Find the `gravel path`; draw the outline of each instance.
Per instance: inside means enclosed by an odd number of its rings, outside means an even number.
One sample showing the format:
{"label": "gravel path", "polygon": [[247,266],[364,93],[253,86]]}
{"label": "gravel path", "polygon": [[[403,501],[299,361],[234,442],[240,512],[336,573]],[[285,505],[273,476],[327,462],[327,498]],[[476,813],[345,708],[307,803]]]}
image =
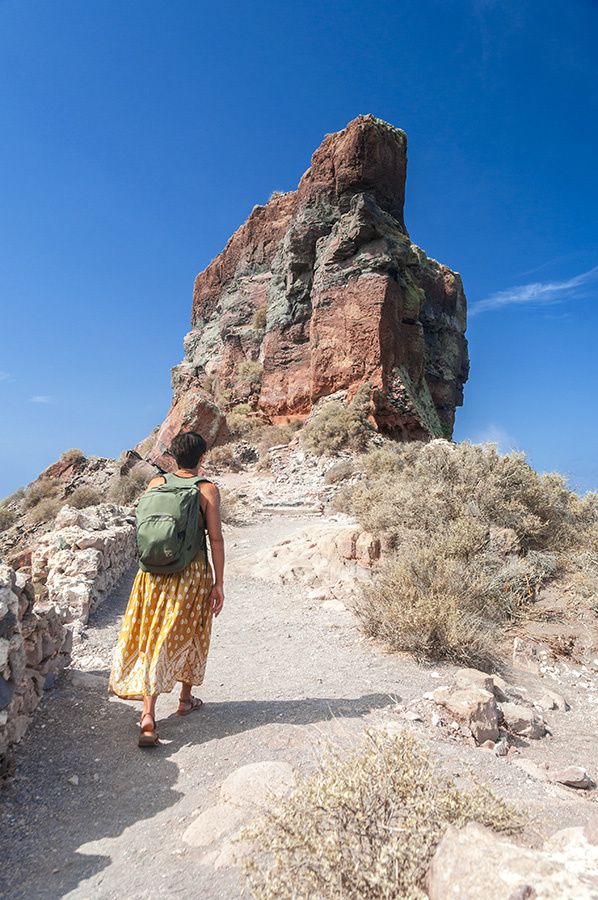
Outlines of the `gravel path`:
{"label": "gravel path", "polygon": [[[404,657],[386,655],[362,639],[349,612],[309,601],[299,585],[290,589],[243,577],[242,555],[268,543],[274,543],[309,523],[309,518],[276,516],[227,531],[226,609],[215,624],[206,680],[201,692],[206,707],[185,720],[173,716],[177,695],[162,696],[157,706],[161,747],[141,752],[136,745],[138,705],[107,697],[105,688],[110,659],[134,572],[130,572],[89,624],[78,664],[90,670],[82,676],[63,676],[43,704],[19,749],[17,774],[0,794],[1,897],[13,898],[71,898],[240,897],[242,887],[238,869],[208,864],[205,850],[184,844],[182,834],[198,813],[216,803],[222,779],[242,765],[265,760],[288,761],[298,772],[310,769],[323,739],[353,739],[368,721],[401,717],[400,709],[440,683],[451,669],[433,671]],[[582,821],[593,803],[532,780],[514,766],[488,752],[449,742],[425,721],[409,724],[433,742],[453,771],[470,764],[500,792],[522,802],[556,828]],[[592,736],[589,724],[580,744]]]}

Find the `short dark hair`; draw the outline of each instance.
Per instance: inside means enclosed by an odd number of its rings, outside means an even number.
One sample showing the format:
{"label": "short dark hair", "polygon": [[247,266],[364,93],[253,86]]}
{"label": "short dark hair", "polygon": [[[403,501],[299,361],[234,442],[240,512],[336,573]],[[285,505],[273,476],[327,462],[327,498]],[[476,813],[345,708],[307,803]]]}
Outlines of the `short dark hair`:
{"label": "short dark hair", "polygon": [[194,468],[198,463],[200,458],[207,450],[207,446],[206,442],[202,436],[195,432],[181,432],[172,441],[169,449],[171,454],[175,459],[179,467],[186,468]]}

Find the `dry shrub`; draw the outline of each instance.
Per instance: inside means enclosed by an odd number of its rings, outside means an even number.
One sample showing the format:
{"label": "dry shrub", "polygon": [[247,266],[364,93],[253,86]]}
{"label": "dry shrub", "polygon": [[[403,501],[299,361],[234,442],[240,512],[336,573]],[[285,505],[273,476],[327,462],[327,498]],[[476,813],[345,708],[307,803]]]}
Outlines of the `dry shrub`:
{"label": "dry shrub", "polygon": [[99,504],[103,499],[101,494],[95,487],[88,485],[80,485],[67,497],[66,502],[69,506],[80,509]]}
{"label": "dry shrub", "polygon": [[27,517],[29,523],[35,525],[53,521],[65,502],[56,496],[49,496],[38,501],[29,511]]}
{"label": "dry shrub", "polygon": [[227,443],[212,448],[207,454],[205,463],[207,468],[217,471],[227,470],[230,471],[242,471],[242,466],[235,452],[234,445]]}
{"label": "dry shrub", "polygon": [[76,448],[72,448],[68,450],[63,452],[60,457],[61,461],[67,462],[74,463],[81,460],[85,460],[86,458],[85,454],[80,449]]}
{"label": "dry shrub", "polygon": [[473,820],[504,834],[519,831],[524,823],[520,814],[485,787],[475,782],[467,789],[459,788],[449,777],[441,773],[420,744],[409,732],[393,736],[369,731],[364,746],[343,759],[337,751],[330,751],[317,774],[301,783],[294,792],[241,834],[256,852],[244,862],[251,892],[260,900],[277,900],[282,897],[357,900],[399,899],[424,900],[424,879],[432,857],[448,825],[462,826]]}
{"label": "dry shrub", "polygon": [[257,445],[260,451],[264,452],[274,446],[288,444],[295,435],[301,426],[301,422],[297,421],[282,425],[264,425],[255,435]]}
{"label": "dry shrub", "polygon": [[232,438],[243,438],[252,435],[255,431],[263,426],[263,419],[254,413],[249,405],[245,403],[241,403],[235,405],[226,415],[227,424]]}
{"label": "dry shrub", "polygon": [[145,490],[147,486],[149,479],[146,473],[141,469],[134,468],[124,475],[118,475],[112,479],[107,492],[107,499],[117,504],[126,506],[132,505]]}
{"label": "dry shrub", "polygon": [[368,419],[370,408],[369,396],[370,390],[369,385],[365,384],[359,389],[351,403],[347,404],[341,401],[331,400],[324,403],[319,411],[307,422],[302,431],[302,441],[311,452],[318,456],[333,456],[342,450],[362,451],[366,449],[372,432]]}
{"label": "dry shrub", "polygon": [[242,520],[242,505],[237,494],[224,488],[220,488],[220,512],[222,522],[228,524],[239,524]]}
{"label": "dry shrub", "polygon": [[23,488],[19,488],[13,492],[9,495],[4,498],[0,502],[0,504],[4,507],[16,505],[20,505],[23,501],[25,497],[25,491]]}
{"label": "dry shrub", "polygon": [[[332,505],[355,516],[367,530],[384,537],[386,546],[394,549],[371,584],[365,583],[357,608],[364,630],[396,650],[403,649],[428,658],[447,658],[465,664],[487,667],[506,623],[535,615],[533,605],[542,586],[572,561],[582,547],[598,547],[598,506],[595,494],[582,497],[568,490],[561,476],[537,474],[519,453],[501,456],[493,445],[452,444],[438,441],[428,444],[397,445],[372,451],[359,461],[364,477],[356,484],[342,488]],[[490,528],[511,528],[516,532],[524,554],[505,557],[492,547]]]}
{"label": "dry shrub", "polygon": [[267,308],[265,305],[255,309],[252,317],[251,324],[252,328],[256,330],[261,331],[265,329],[267,320]]}
{"label": "dry shrub", "polygon": [[565,479],[557,474],[538,474],[530,467],[522,453],[500,454],[494,445],[452,444],[441,440],[429,444],[411,443],[374,450],[360,459],[365,477],[338,501],[344,510],[353,513],[368,529],[401,539],[407,531],[411,536],[418,530],[423,539],[444,529],[446,523],[463,518],[489,526],[514,528],[524,549],[544,549],[555,551],[577,548],[581,542],[598,545],[598,494],[588,494],[582,497],[567,489]]}
{"label": "dry shrub", "polygon": [[353,461],[346,459],[333,464],[326,472],[324,478],[324,482],[329,485],[339,483],[352,475],[355,469]]}
{"label": "dry shrub", "polygon": [[32,509],[37,506],[40,502],[47,499],[54,498],[61,492],[62,486],[55,480],[48,478],[44,478],[36,481],[29,485],[26,490],[24,500],[24,505],[26,509]]}
{"label": "dry shrub", "polygon": [[0,507],[0,532],[7,530],[14,522],[16,518],[15,513],[11,510],[5,507]]}
{"label": "dry shrub", "polygon": [[260,362],[252,360],[242,360],[236,368],[236,374],[241,381],[249,381],[254,387],[259,388],[261,381],[263,370],[263,366]]}

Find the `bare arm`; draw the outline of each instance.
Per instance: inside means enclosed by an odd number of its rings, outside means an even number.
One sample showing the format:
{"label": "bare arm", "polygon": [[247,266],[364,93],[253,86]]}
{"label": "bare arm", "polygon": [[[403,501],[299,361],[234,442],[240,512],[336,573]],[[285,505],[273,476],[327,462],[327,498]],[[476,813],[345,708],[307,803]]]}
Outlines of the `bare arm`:
{"label": "bare arm", "polygon": [[212,483],[204,483],[202,487],[202,493],[206,501],[205,513],[206,523],[210,545],[215,577],[214,587],[212,592],[214,613],[218,615],[224,602],[224,596],[223,585],[225,556],[220,509],[220,493],[218,487]]}

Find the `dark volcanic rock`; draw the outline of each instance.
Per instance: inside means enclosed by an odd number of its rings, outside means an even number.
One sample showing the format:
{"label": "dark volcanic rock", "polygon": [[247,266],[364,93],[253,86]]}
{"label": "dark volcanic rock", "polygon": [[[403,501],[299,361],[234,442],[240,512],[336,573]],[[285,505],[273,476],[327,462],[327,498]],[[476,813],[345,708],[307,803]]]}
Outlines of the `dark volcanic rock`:
{"label": "dark volcanic rock", "polygon": [[165,465],[163,454],[169,440],[180,428],[198,428],[212,444],[227,439],[223,410],[243,401],[275,422],[306,415],[321,397],[343,390],[350,400],[363,382],[371,384],[377,426],[400,440],[450,435],[468,371],[465,298],[459,274],[430,258],[410,241],[403,218],[406,165],[406,134],[369,114],[355,119],[342,131],[326,136],[295,192],[274,195],[265,206],[257,206],[221,252],[195,280],[191,331],[185,338],[185,358],[173,371],[173,405],[162,428],[139,446],[142,454]]}

